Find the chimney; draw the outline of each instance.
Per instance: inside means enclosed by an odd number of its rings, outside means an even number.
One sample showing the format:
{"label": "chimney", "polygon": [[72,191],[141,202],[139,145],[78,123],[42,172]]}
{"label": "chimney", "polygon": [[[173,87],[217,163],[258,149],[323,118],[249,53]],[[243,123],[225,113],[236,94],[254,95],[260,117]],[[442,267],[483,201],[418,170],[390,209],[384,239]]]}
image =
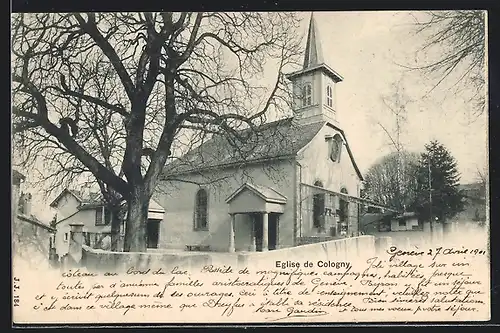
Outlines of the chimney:
{"label": "chimney", "polygon": [[21,183],[25,180],[25,176],[16,170],[12,170],[13,174],[12,176],[13,180],[12,197],[12,213],[15,217],[19,212],[20,195],[21,191]]}
{"label": "chimney", "polygon": [[69,264],[77,267],[81,264],[83,253],[83,246],[84,242],[83,235],[83,229],[84,223],[76,223],[74,224],[70,224],[71,232],[70,230],[69,248],[68,253],[70,260]]}
{"label": "chimney", "polygon": [[50,226],[54,228],[56,228],[57,222],[57,213],[55,214],[54,215],[50,223]]}
{"label": "chimney", "polygon": [[21,200],[20,198],[21,203],[20,212],[25,215],[27,216],[31,216],[31,209],[32,203],[31,201],[32,197],[31,193],[22,193],[21,196]]}
{"label": "chimney", "polygon": [[19,213],[20,199],[21,201],[20,194],[20,184],[18,183],[19,184],[14,183],[14,185],[12,189],[12,213],[14,217]]}

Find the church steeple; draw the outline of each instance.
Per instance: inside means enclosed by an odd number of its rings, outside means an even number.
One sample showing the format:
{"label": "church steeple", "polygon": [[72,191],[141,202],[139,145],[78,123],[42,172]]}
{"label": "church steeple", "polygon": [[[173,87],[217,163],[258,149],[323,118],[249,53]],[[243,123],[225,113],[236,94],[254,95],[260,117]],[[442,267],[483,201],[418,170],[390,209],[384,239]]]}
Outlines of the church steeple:
{"label": "church steeple", "polygon": [[323,56],[321,46],[321,41],[319,37],[319,34],[317,30],[316,23],[314,17],[314,13],[311,13],[307,38],[305,54],[303,66],[303,69],[308,69],[323,63]]}
{"label": "church steeple", "polygon": [[302,124],[320,121],[326,121],[338,126],[337,119],[336,96],[336,83],[343,81],[342,77],[325,63],[323,57],[321,41],[319,36],[317,23],[313,13],[311,13],[304,56],[304,60],[302,69],[287,75],[287,78],[292,81],[294,98],[294,115]]}

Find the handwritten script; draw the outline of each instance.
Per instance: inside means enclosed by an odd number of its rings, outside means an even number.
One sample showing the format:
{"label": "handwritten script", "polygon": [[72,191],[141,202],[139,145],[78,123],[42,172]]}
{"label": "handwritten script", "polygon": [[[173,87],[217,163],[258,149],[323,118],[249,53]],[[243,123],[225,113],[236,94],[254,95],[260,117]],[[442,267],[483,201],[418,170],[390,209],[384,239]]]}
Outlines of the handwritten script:
{"label": "handwritten script", "polygon": [[177,266],[167,269],[163,267],[138,268],[130,267],[124,272],[93,272],[77,268],[55,273],[55,277],[38,288],[32,287],[29,294],[23,296],[24,313],[31,318],[49,321],[53,318],[75,323],[85,317],[91,322],[102,321],[135,322],[144,320],[165,322],[292,321],[358,321],[466,320],[489,319],[489,273],[485,268],[487,253],[482,249],[461,247],[457,248],[436,247],[415,251],[390,247],[385,253],[356,262],[323,260],[285,260],[269,262],[268,267],[234,267],[226,265],[206,265],[195,269]]}

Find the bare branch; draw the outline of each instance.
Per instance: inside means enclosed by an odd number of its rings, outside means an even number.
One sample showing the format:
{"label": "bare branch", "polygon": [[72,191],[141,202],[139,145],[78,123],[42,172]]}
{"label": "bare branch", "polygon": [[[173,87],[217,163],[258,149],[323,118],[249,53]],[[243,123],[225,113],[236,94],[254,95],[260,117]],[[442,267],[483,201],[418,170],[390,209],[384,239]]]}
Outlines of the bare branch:
{"label": "bare branch", "polygon": [[[270,112],[287,111],[289,94],[282,73],[285,66],[295,64],[302,50],[295,31],[300,25],[295,13],[165,13],[34,13],[13,15],[13,121],[16,134],[14,140],[21,164],[36,169],[52,190],[60,183],[98,187],[109,205],[125,198],[127,205],[126,250],[143,250],[145,239],[143,226],[147,218],[143,213],[158,184],[167,160],[175,154],[180,155],[217,135],[221,136],[243,156],[249,149],[240,149],[241,143],[248,142],[252,146],[252,135],[265,120]],[[276,81],[269,86],[262,84],[263,65],[268,61],[276,65]]]}
{"label": "bare branch", "polygon": [[484,110],[485,102],[485,53],[486,43],[485,12],[478,10],[455,10],[447,11],[427,12],[418,16],[412,15],[415,20],[414,26],[416,35],[424,38],[424,42],[420,46],[416,55],[426,60],[414,66],[400,65],[408,70],[417,71],[436,78],[436,81],[428,93],[430,93],[444,82],[451,79],[456,81],[450,86],[456,88],[455,94],[460,94],[459,86],[475,89],[468,98],[474,103],[479,114]]}

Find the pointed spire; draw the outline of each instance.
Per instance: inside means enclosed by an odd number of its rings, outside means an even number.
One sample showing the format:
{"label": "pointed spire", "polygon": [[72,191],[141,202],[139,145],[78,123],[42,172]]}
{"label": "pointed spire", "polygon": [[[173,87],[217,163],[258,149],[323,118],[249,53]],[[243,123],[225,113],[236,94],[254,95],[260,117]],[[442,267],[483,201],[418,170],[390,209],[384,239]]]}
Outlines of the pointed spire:
{"label": "pointed spire", "polygon": [[303,70],[323,63],[323,57],[321,47],[321,43],[315,21],[313,11],[311,14],[308,33],[306,45],[306,50],[304,59]]}

